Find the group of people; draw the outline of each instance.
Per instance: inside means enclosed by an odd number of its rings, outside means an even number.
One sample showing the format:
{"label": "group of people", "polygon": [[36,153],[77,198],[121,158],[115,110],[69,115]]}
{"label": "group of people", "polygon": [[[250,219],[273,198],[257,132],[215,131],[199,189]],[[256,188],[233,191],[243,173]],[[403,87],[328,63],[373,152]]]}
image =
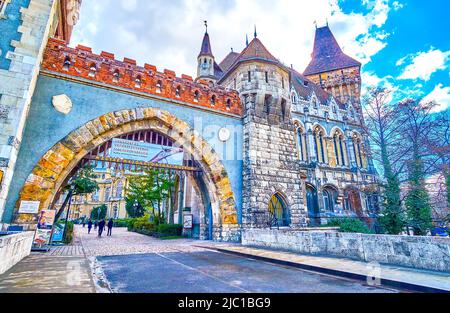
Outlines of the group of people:
{"label": "group of people", "polygon": [[[87,224],[88,228],[88,234],[90,234],[92,230],[93,226],[95,232],[98,228],[98,237],[102,237],[104,231],[107,226],[108,231],[107,232],[107,236],[112,236],[112,231],[114,224],[114,223],[113,219],[110,219],[107,224],[105,219],[104,219],[99,222],[90,220],[89,220]],[[83,223],[83,227],[85,227],[85,223]]]}

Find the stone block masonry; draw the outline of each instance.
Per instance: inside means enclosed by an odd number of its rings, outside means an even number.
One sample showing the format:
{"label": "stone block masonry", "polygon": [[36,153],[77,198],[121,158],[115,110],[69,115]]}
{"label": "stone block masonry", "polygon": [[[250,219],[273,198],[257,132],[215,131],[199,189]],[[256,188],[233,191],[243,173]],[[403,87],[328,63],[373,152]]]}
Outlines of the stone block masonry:
{"label": "stone block masonry", "polygon": [[302,254],[332,256],[368,262],[377,262],[382,264],[393,265],[445,272],[450,272],[450,238],[377,235],[342,233],[283,230],[255,229],[244,229],[242,236],[242,244],[246,246],[265,248],[288,251]]}
{"label": "stone block masonry", "polygon": [[33,241],[34,237],[34,232],[25,232],[23,233],[0,237],[0,274],[3,274],[24,258],[30,255]]}
{"label": "stone block masonry", "polygon": [[16,162],[18,153],[21,143],[25,124],[29,109],[32,96],[39,71],[39,66],[46,44],[46,40],[52,31],[51,27],[56,11],[56,1],[50,0],[31,0],[28,7],[20,7],[20,14],[21,24],[17,29],[21,35],[19,40],[13,40],[9,43],[14,49],[6,54],[6,58],[10,60],[9,70],[0,69],[0,170],[4,173],[0,188],[0,222],[2,217]]}

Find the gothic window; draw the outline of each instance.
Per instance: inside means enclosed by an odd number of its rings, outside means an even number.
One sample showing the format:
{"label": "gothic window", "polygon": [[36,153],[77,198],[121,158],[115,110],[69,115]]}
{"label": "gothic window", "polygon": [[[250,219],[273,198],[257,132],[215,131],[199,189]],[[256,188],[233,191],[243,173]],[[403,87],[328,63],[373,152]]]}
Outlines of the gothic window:
{"label": "gothic window", "polygon": [[332,110],[334,114],[337,114],[337,109],[336,105],[333,105]]}
{"label": "gothic window", "polygon": [[299,126],[296,131],[297,150],[298,158],[301,161],[307,161],[307,152],[306,135],[303,129]]}
{"label": "gothic window", "polygon": [[346,164],[346,156],[345,149],[346,145],[345,142],[345,138],[342,132],[337,130],[333,138],[334,148],[336,159],[336,161],[337,165],[341,166],[345,166]]}
{"label": "gothic window", "polygon": [[265,75],[265,79],[266,83],[269,83],[268,73],[266,70]]}
{"label": "gothic window", "polygon": [[278,194],[274,194],[270,200],[269,205],[269,212],[274,220],[278,226],[282,227],[286,227],[290,225],[290,219],[288,209],[283,199],[280,194],[276,193]]}
{"label": "gothic window", "polygon": [[248,71],[248,82],[251,82],[251,73],[252,72]]}
{"label": "gothic window", "polygon": [[380,210],[379,203],[379,199],[378,194],[374,193],[367,193],[365,199],[366,197],[366,206],[370,214],[375,214],[379,213],[379,208]]}
{"label": "gothic window", "polygon": [[363,149],[362,141],[361,137],[356,134],[355,133],[353,140],[353,142],[354,154],[357,165],[359,168],[363,168],[364,166],[363,157],[363,153],[362,149]]}
{"label": "gothic window", "polygon": [[181,97],[181,87],[179,86],[177,86],[176,91],[176,97],[179,98]]}
{"label": "gothic window", "polygon": [[214,94],[211,98],[211,106],[215,106],[216,104],[216,97]]}
{"label": "gothic window", "polygon": [[99,202],[99,192],[98,190],[96,191],[92,194],[92,201],[95,202]]}
{"label": "gothic window", "polygon": [[282,80],[282,89],[285,89],[285,81],[283,77]]}
{"label": "gothic window", "polygon": [[237,87],[237,80],[238,79],[234,78],[234,88],[236,91]]}
{"label": "gothic window", "polygon": [[335,212],[335,206],[337,202],[337,197],[338,191],[333,188],[329,187],[325,187],[323,190],[323,197],[324,207],[326,212]]}
{"label": "gothic window", "polygon": [[317,161],[320,163],[325,163],[325,155],[326,151],[325,140],[325,134],[324,130],[321,127],[317,126],[314,132],[315,142],[316,153]]}

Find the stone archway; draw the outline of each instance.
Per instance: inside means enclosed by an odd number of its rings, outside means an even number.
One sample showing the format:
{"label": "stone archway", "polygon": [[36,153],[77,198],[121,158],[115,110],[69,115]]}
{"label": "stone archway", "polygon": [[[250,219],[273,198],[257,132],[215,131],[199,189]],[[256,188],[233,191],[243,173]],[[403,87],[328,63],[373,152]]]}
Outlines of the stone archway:
{"label": "stone archway", "polygon": [[[21,201],[39,201],[41,210],[49,207],[56,193],[60,189],[66,178],[87,153],[102,144],[118,136],[135,131],[152,129],[166,135],[175,141],[196,159],[204,173],[205,181],[211,201],[213,212],[219,217],[216,221],[221,230],[226,227],[228,231],[237,230],[238,222],[235,199],[227,172],[219,157],[207,142],[185,122],[165,110],[150,108],[137,108],[109,113],[92,120],[75,130],[51,148],[39,161],[26,181],[21,191],[16,207],[17,211]],[[20,214],[16,214],[15,223],[20,224],[35,224],[37,216]],[[223,239],[223,234],[220,234],[219,239]]]}

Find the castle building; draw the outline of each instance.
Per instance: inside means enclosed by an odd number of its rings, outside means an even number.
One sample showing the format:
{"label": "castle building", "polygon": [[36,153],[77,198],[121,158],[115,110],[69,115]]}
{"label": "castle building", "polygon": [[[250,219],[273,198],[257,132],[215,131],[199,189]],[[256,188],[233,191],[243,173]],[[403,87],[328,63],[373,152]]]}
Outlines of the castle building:
{"label": "castle building", "polygon": [[[91,48],[79,45],[74,48],[69,47],[70,36],[78,18],[81,0],[2,0],[0,5],[0,216],[3,227],[12,224],[35,230],[39,210],[53,209],[69,180],[83,164],[100,162],[122,166],[155,167],[176,172],[180,182],[176,209],[178,222],[183,222],[184,215],[191,215],[199,238],[239,242],[242,231],[248,228],[283,227],[294,229],[324,225],[332,218],[356,217],[372,223],[378,212],[378,177],[371,158],[368,140],[364,133],[364,118],[361,108],[361,64],[343,52],[328,26],[317,28],[311,63],[303,73],[281,63],[256,35],[240,53],[231,51],[220,63],[213,52],[214,38],[205,32],[197,60],[197,78],[186,75],[177,76],[173,70],[159,70],[151,64],[138,65],[136,61],[128,58],[117,60],[111,52],[94,53]],[[109,153],[114,139],[157,145],[165,148],[178,147],[190,161],[175,165],[112,157]],[[111,204],[110,216],[123,216],[122,202],[118,202],[117,213],[106,195],[119,187],[106,181],[101,194],[78,200],[93,206],[105,201]]]}
{"label": "castle building", "polygon": [[[315,42],[311,62],[302,74],[292,68],[284,65],[268,51],[255,32],[254,38],[241,53],[230,52],[217,68],[211,46],[209,34],[205,33],[200,55],[207,55],[215,66],[213,76],[199,75],[198,80],[205,79],[225,88],[238,91],[244,107],[244,158],[243,223],[255,226],[264,225],[267,220],[267,203],[274,203],[278,225],[299,227],[323,225],[331,218],[358,217],[371,223],[379,211],[378,194],[378,178],[370,155],[369,144],[364,132],[364,118],[361,108],[361,64],[343,52],[328,25],[316,29]],[[199,74],[203,63],[199,61]],[[303,207],[307,207],[307,215],[304,214]]]}

